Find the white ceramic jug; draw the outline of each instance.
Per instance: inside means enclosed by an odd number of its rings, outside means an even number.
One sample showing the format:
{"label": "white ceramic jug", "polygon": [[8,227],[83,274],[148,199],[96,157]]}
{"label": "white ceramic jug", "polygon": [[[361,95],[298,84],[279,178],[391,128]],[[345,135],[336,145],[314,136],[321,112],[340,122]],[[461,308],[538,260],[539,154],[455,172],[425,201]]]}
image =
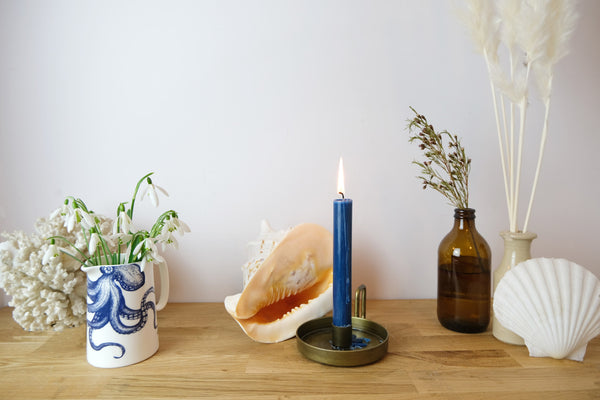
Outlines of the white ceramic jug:
{"label": "white ceramic jug", "polygon": [[160,299],[156,299],[154,280],[154,264],[147,263],[144,268],[138,263],[115,265],[86,266],[81,269],[87,273],[87,338],[86,343],[87,361],[94,366],[104,368],[122,367],[142,361],[152,356],[158,349],[157,312],[167,304],[169,289],[168,269],[166,263],[158,263],[160,282]]}

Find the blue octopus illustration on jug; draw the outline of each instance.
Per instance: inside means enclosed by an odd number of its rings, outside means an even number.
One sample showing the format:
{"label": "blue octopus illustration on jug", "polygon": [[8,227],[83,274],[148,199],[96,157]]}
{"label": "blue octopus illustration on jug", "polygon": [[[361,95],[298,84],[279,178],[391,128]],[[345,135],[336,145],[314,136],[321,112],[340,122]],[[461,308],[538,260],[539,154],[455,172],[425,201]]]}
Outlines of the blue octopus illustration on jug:
{"label": "blue octopus illustration on jug", "polygon": [[131,291],[139,290],[145,284],[145,275],[138,264],[128,264],[119,266],[100,266],[101,276],[95,281],[88,280],[88,295],[90,303],[88,303],[88,313],[93,313],[93,317],[87,321],[89,330],[88,335],[90,345],[94,350],[98,351],[108,346],[116,346],[121,350],[121,354],[113,356],[117,359],[123,357],[126,351],[125,347],[120,343],[110,342],[95,344],[92,339],[93,331],[102,328],[109,323],[117,333],[125,335],[132,334],[142,329],[148,321],[148,310],[152,309],[154,317],[154,328],[157,328],[155,303],[147,300],[148,295],[154,292],[154,287],[149,288],[143,295],[139,309],[132,309],[127,306],[122,290]]}

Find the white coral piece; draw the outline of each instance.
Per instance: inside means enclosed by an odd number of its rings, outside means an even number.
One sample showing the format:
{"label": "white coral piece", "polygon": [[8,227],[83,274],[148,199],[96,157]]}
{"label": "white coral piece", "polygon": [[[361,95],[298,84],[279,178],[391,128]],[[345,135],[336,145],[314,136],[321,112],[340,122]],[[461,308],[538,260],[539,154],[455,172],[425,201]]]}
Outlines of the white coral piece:
{"label": "white coral piece", "polygon": [[[65,215],[57,211],[48,218],[40,218],[35,226],[37,232],[29,235],[21,231],[1,234],[6,240],[0,244],[0,287],[12,298],[8,304],[14,308],[13,319],[26,330],[32,331],[53,329],[61,330],[67,327],[75,327],[85,322],[86,312],[86,275],[80,269],[80,264],[72,258],[60,252],[54,257],[43,259],[51,243],[46,238],[53,236],[62,236],[74,243],[76,247],[85,253],[86,249],[85,239],[80,231],[69,233],[65,226]],[[110,232],[111,219],[96,215],[100,219],[103,232]],[[57,245],[63,247],[63,244],[57,241]]]}

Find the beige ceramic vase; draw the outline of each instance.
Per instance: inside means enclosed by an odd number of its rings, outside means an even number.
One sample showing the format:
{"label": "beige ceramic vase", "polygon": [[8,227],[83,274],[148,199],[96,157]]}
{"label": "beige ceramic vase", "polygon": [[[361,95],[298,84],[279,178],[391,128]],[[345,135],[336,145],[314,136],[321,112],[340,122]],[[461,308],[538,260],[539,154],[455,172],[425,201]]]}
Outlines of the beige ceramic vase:
{"label": "beige ceramic vase", "polygon": [[[529,232],[512,232],[504,231],[499,234],[504,240],[504,254],[500,264],[493,273],[493,292],[495,293],[498,284],[507,271],[514,267],[521,262],[531,258],[531,254],[530,250],[532,241],[537,237],[537,234]],[[524,345],[523,339],[500,324],[494,315],[492,322],[492,328],[494,337],[503,342],[516,345]]]}

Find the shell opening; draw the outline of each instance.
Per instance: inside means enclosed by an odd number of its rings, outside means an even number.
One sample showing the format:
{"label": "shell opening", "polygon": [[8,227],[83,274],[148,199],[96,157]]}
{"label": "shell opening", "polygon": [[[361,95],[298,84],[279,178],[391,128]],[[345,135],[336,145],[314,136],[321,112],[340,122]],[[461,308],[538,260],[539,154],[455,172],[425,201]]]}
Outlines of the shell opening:
{"label": "shell opening", "polygon": [[296,294],[293,294],[263,308],[254,316],[251,318],[255,321],[261,323],[267,323],[280,319],[297,308],[301,307],[316,298],[328,288],[332,283],[332,273],[325,279],[319,281],[314,285]]}
{"label": "shell opening", "polygon": [[233,317],[248,336],[257,341],[265,343],[274,343],[293,337],[298,326],[308,320],[322,316],[332,309],[333,254],[333,236],[324,228],[315,224],[302,224],[284,232],[274,232],[267,224],[263,224],[259,240],[251,243],[250,261],[243,266],[244,286],[241,293],[226,297],[224,302],[227,312]]}

